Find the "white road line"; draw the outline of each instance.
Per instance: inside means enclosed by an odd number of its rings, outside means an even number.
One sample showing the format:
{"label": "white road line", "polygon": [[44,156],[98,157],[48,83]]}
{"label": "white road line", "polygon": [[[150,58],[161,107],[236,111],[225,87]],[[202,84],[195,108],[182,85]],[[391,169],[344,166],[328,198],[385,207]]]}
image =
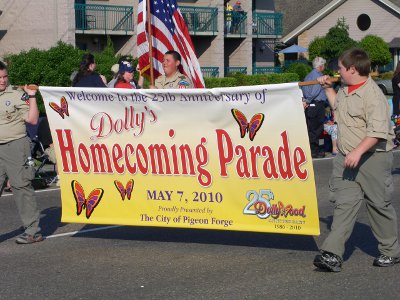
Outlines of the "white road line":
{"label": "white road line", "polygon": [[49,235],[51,236],[46,236],[46,239],[53,238],[68,236],[90,232],[105,230],[122,227],[124,226],[107,226],[105,227],[101,227],[84,230],[80,230],[76,231],[63,233],[59,234]]}

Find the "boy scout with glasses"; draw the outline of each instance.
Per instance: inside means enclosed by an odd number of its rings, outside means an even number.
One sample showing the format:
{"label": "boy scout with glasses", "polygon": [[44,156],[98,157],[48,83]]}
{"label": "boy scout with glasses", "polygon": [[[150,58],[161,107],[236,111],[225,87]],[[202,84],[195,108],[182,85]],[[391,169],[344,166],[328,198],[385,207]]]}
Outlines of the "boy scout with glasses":
{"label": "boy scout with glasses", "polygon": [[34,190],[31,184],[35,173],[34,162],[28,159],[31,156],[29,139],[26,134],[26,127],[25,122],[33,125],[37,123],[39,114],[35,96],[36,90],[30,90],[27,85],[23,88],[25,92],[9,86],[8,73],[6,65],[0,61],[0,186],[5,181],[7,176],[9,179],[17,207],[20,216],[25,230],[23,234],[16,238],[16,242],[20,244],[29,244],[42,241],[44,237],[40,234],[39,221],[40,216]]}

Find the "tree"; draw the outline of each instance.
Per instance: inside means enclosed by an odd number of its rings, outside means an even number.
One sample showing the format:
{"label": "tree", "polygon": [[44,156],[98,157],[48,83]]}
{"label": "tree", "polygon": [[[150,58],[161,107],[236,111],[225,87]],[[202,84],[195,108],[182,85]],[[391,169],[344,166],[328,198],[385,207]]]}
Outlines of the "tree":
{"label": "tree", "polygon": [[341,53],[353,47],[357,47],[357,42],[350,38],[348,30],[349,30],[349,26],[346,23],[344,18],[338,19],[337,23],[334,27],[330,28],[328,32],[325,37],[326,41],[325,46],[321,52],[321,56],[328,60],[328,61],[333,59],[339,57]]}
{"label": "tree", "polygon": [[372,69],[377,71],[378,66],[382,66],[387,64],[391,61],[392,57],[389,48],[388,44],[380,37],[373,35],[366,35],[360,42],[360,46],[363,50],[367,52],[371,61]]}
{"label": "tree", "polygon": [[311,61],[316,57],[324,56],[321,54],[325,51],[326,47],[326,37],[317,37],[313,39],[308,48],[309,56],[309,60]]}

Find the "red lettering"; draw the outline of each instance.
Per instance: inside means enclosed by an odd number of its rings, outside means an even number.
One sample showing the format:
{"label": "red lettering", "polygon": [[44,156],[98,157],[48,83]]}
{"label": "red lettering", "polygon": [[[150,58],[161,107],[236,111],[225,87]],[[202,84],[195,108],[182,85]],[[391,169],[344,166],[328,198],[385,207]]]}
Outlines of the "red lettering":
{"label": "red lettering", "polygon": [[248,178],[250,177],[250,173],[248,169],[247,159],[246,152],[245,148],[241,145],[239,145],[235,147],[235,154],[239,156],[239,158],[236,164],[236,169],[237,173],[241,179],[242,178],[244,177]]}
{"label": "red lettering", "polygon": [[119,162],[123,156],[122,157],[122,153],[123,155],[121,147],[119,144],[114,144],[112,150],[112,158],[114,167],[117,172],[117,173],[122,174],[124,171],[124,167],[123,165],[121,166],[120,167]]}
{"label": "red lettering", "polygon": [[278,165],[281,176],[284,179],[291,179],[293,176],[291,161],[289,152],[289,148],[287,134],[285,130],[281,135],[283,142],[283,146],[280,146],[278,152]]}
{"label": "red lettering", "polygon": [[[231,163],[233,159],[233,148],[232,141],[227,132],[221,129],[217,129],[216,131],[217,137],[218,153],[219,157],[220,169],[220,175],[226,177],[227,175],[227,164]],[[224,148],[226,147],[227,149]]]}
{"label": "red lettering", "polygon": [[303,180],[307,179],[308,175],[307,169],[306,168],[303,172],[300,168],[306,161],[306,156],[304,152],[300,147],[296,147],[294,151],[293,160],[294,158],[294,167],[296,174],[299,178],[299,179]]}
{"label": "red lettering", "polygon": [[263,165],[263,172],[266,178],[270,179],[273,178],[277,179],[279,176],[277,172],[277,171],[274,159],[273,153],[271,148],[267,146],[264,146],[262,149],[262,156],[266,157],[266,158]]}
{"label": "red lettering", "polygon": [[[56,130],[56,131],[58,143],[61,155],[63,168],[63,172],[69,173],[70,172],[76,173],[78,170],[76,162],[76,158],[74,150],[74,146],[73,144],[71,130],[69,129],[64,130],[66,142],[66,144],[63,135],[63,130],[59,129]],[[69,165],[69,162],[71,162],[72,166]]]}

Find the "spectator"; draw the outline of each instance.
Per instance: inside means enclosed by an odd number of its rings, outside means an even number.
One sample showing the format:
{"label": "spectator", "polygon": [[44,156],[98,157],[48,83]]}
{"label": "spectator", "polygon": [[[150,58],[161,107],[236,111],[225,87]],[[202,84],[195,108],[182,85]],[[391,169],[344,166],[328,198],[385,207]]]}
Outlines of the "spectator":
{"label": "spectator", "polygon": [[117,81],[117,79],[119,72],[119,64],[114,64],[111,68],[112,75],[113,77],[107,85],[108,88],[114,88],[115,85]]}
{"label": "spectator", "polygon": [[143,86],[143,80],[144,80],[142,76],[139,77],[139,82],[137,86],[133,79],[133,74],[134,70],[130,63],[126,61],[122,61],[119,65],[119,74],[117,78],[117,81],[114,87],[117,88],[124,88],[131,89],[142,88]]}
{"label": "spectator", "polygon": [[231,33],[232,27],[232,14],[233,8],[230,4],[229,2],[226,3],[225,12],[225,33]]}
{"label": "spectator", "polygon": [[181,63],[181,55],[177,52],[173,50],[165,52],[162,65],[164,71],[164,75],[159,76],[155,81],[155,88],[162,89],[190,88],[193,88],[193,85],[190,79],[184,75],[180,73],[178,69]]}
{"label": "spectator", "polygon": [[337,125],[335,121],[334,120],[334,116],[333,112],[329,106],[328,106],[326,110],[324,126],[324,131],[330,136],[332,143],[332,156],[336,156],[338,151],[337,148]]}
{"label": "spectator", "polygon": [[242,12],[244,11],[242,7],[241,6],[241,1],[237,0],[239,1],[236,1],[235,5],[233,6],[233,10],[236,12]]}
{"label": "spectator", "polygon": [[232,24],[233,32],[236,33],[239,31],[239,26],[241,22],[242,15],[244,12],[243,8],[241,6],[241,1],[236,1],[235,5],[233,7],[233,20]]}
{"label": "spectator", "polygon": [[[325,107],[327,103],[327,98],[324,89],[319,85],[310,85],[301,87],[302,89],[304,98],[303,103],[305,110],[306,121],[308,132],[312,158],[320,158],[325,157],[325,153],[319,150],[319,138],[323,130],[325,114]],[[313,61],[313,70],[305,77],[304,81],[312,81],[323,75],[322,72],[324,72],[326,60],[320,57],[316,57]]]}
{"label": "spectator", "polygon": [[378,248],[380,255],[374,259],[373,266],[388,267],[400,262],[400,250],[398,238],[396,213],[391,203],[391,192],[393,188],[392,168],[393,164],[393,132],[390,120],[390,110],[388,102],[378,86],[370,77],[370,61],[366,52],[360,49],[351,49],[344,52],[339,58],[339,71],[343,84],[337,94],[332,86],[332,79],[328,76],[322,76],[317,79],[325,89],[329,102],[335,113],[335,117],[338,127],[338,154],[334,157],[332,174],[329,184],[333,197],[334,207],[333,220],[330,233],[321,246],[321,253],[314,258],[314,265],[318,268],[333,272],[341,271],[346,242],[351,234],[360,208],[365,198],[369,222],[373,233],[378,242]]}
{"label": "spectator", "polygon": [[400,114],[400,63],[398,63],[393,75],[392,82],[393,92],[394,94],[392,99],[393,107],[393,115],[395,116],[399,116]]}
{"label": "spectator", "polygon": [[72,85],[74,87],[106,87],[106,81],[104,77],[95,72],[96,64],[94,56],[91,54],[85,54],[82,59],[79,71],[73,80]]}
{"label": "spectator", "polygon": [[0,62],[0,164],[0,182],[3,183],[8,176],[18,211],[24,227],[24,233],[15,240],[19,244],[29,244],[42,241],[39,224],[40,216],[34,190],[31,184],[35,174],[34,162],[31,157],[29,140],[26,133],[26,123],[35,125],[38,120],[39,113],[36,100],[36,91],[24,87],[25,94],[21,91],[9,86],[7,66],[2,62]]}

